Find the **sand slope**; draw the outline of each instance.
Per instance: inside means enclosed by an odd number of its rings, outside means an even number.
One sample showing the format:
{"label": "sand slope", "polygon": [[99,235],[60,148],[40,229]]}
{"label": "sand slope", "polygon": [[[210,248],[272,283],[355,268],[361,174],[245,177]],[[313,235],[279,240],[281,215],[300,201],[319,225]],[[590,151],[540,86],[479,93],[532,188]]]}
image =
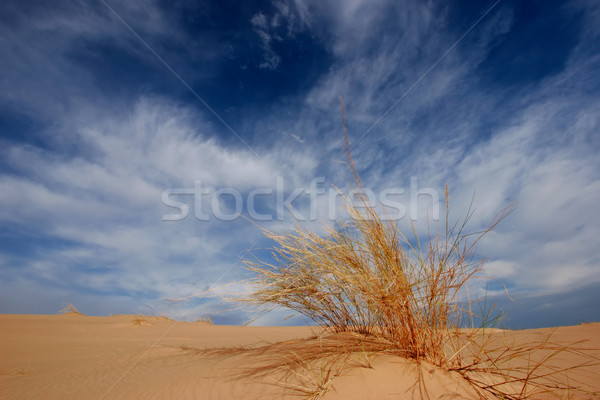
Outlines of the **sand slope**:
{"label": "sand slope", "polygon": [[[204,323],[175,322],[166,318],[129,316],[96,317],[68,314],[64,315],[0,315],[0,399],[262,399],[305,398],[320,391],[319,384],[329,386],[323,399],[388,399],[421,398],[416,383],[420,371],[431,398],[476,398],[474,393],[458,374],[425,365],[419,367],[408,361],[389,355],[377,357],[368,354],[338,361],[338,365],[344,364],[343,369],[329,368],[326,362],[303,363],[303,349],[312,346],[317,351],[326,344],[318,338],[308,342],[295,340],[312,336],[316,333],[309,327],[251,327],[215,326]],[[565,344],[580,340],[589,340],[585,347],[600,348],[600,324],[587,324],[578,326],[557,328],[552,337],[553,341]],[[571,373],[591,391],[600,393],[598,366]],[[509,332],[517,340],[534,340],[548,329]],[[220,351],[204,351],[211,348],[226,348]],[[283,341],[287,343],[260,347]],[[330,382],[327,381],[339,372],[338,376]]]}

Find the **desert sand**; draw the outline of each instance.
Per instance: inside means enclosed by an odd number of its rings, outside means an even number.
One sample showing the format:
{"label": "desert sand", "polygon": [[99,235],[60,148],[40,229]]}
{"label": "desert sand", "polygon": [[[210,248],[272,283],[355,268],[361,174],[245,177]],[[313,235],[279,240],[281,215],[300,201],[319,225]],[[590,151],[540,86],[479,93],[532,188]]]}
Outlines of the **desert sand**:
{"label": "desert sand", "polygon": [[[201,322],[176,322],[167,318],[127,315],[96,317],[73,314],[56,315],[0,315],[0,399],[7,399],[289,399],[305,398],[342,399],[401,399],[422,398],[423,385],[430,398],[479,398],[465,380],[456,372],[451,373],[424,363],[418,367],[412,362],[393,355],[378,355],[357,352],[348,358],[343,357],[332,368],[323,360],[306,361],[308,352],[318,353],[324,346],[336,346],[331,340],[315,337],[319,329],[311,327],[259,327],[219,326]],[[600,322],[554,329],[552,342],[565,344],[586,340],[582,347],[600,349]],[[575,398],[598,398],[600,391],[599,366],[591,366],[569,372],[565,379],[577,380],[590,394]],[[503,335],[517,341],[541,339],[550,329],[504,331]],[[576,363],[574,354],[561,354],[560,363]],[[591,350],[591,355],[600,356],[599,350]]]}

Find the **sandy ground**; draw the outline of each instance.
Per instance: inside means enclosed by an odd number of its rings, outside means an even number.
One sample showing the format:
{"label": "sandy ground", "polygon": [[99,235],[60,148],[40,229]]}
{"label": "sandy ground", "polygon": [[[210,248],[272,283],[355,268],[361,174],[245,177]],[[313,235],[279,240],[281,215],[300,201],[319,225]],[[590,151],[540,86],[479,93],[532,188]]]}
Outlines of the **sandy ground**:
{"label": "sandy ground", "polygon": [[[316,331],[309,327],[250,327],[216,326],[205,323],[176,322],[165,318],[132,316],[93,317],[71,314],[59,315],[0,315],[0,399],[287,399],[310,398],[324,392],[323,399],[406,399],[423,397],[416,382],[420,376],[430,398],[478,398],[470,387],[456,372],[451,373],[424,364],[420,366],[396,356],[356,353],[350,358],[341,357],[336,363],[319,360],[308,362],[309,355],[336,345],[323,339],[301,340],[315,336]],[[600,349],[600,323],[556,328],[551,341],[563,344],[586,340],[582,347]],[[576,398],[600,398],[600,366],[591,366],[568,373],[569,382],[579,381],[590,393]],[[549,329],[504,332],[502,336],[518,342],[541,340]],[[575,355],[561,354],[557,359],[560,365],[576,364]],[[587,352],[600,357],[600,351],[592,350]]]}

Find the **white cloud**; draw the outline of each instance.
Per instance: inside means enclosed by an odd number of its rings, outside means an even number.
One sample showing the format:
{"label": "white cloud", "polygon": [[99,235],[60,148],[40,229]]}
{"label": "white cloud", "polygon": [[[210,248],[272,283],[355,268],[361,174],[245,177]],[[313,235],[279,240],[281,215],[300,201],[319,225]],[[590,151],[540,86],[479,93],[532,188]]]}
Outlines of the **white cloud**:
{"label": "white cloud", "polygon": [[256,187],[275,187],[277,175],[284,177],[289,185],[297,184],[310,175],[315,163],[305,155],[274,149],[259,159],[241,146],[237,149],[223,147],[213,139],[207,139],[210,128],[187,110],[171,106],[158,99],[141,99],[128,117],[90,121],[78,131],[86,153],[85,157],[64,157],[28,145],[10,144],[1,152],[19,175],[1,174],[0,181],[5,190],[0,193],[0,220],[23,226],[35,226],[39,233],[73,243],[68,249],[48,249],[43,261],[27,263],[19,270],[19,275],[44,279],[56,285],[64,283],[107,293],[135,293],[149,291],[161,298],[185,296],[198,289],[186,283],[199,277],[209,284],[236,260],[243,250],[262,240],[262,233],[254,226],[242,220],[228,222],[195,220],[192,213],[187,220],[177,223],[162,222],[161,216],[171,211],[161,203],[161,192],[168,188],[193,187],[194,181],[201,180],[207,187],[232,187],[243,192]]}
{"label": "white cloud", "polygon": [[251,22],[257,35],[259,36],[264,53],[263,56],[263,60],[258,67],[272,70],[276,69],[279,65],[281,61],[281,57],[273,50],[272,46],[273,36],[269,33],[270,27],[264,14],[258,13],[251,18]]}

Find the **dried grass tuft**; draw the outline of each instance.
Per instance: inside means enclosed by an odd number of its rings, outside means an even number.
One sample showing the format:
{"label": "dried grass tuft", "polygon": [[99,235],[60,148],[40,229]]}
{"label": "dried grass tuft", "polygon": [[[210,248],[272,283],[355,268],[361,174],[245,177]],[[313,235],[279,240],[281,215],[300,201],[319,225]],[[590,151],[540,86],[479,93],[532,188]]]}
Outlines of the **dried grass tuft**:
{"label": "dried grass tuft", "polygon": [[[514,209],[510,206],[501,211],[483,231],[473,234],[464,232],[472,213],[471,208],[461,223],[449,223],[448,187],[446,185],[446,208],[445,231],[436,235],[428,234],[426,243],[421,243],[415,229],[413,239],[407,238],[393,221],[381,217],[363,194],[348,200],[349,221],[338,221],[334,227],[327,226],[325,235],[321,236],[297,226],[291,234],[278,234],[264,230],[265,235],[275,243],[273,254],[275,262],[248,261],[247,266],[257,277],[252,281],[256,289],[245,301],[262,306],[285,307],[305,316],[332,334],[347,332],[358,334],[377,343],[378,351],[392,352],[406,358],[421,361],[459,372],[485,396],[509,399],[526,398],[533,395],[571,392],[578,389],[575,384],[563,384],[556,376],[595,361],[579,348],[553,345],[549,340],[528,344],[498,343],[498,336],[484,326],[495,321],[487,315],[478,316],[484,321],[482,328],[461,329],[465,316],[473,321],[471,304],[464,305],[459,297],[468,282],[482,270],[484,262],[475,258],[476,244]],[[562,352],[573,352],[589,358],[576,366],[556,367],[550,362]],[[358,192],[364,194],[364,188],[350,151],[343,104],[340,97],[344,123],[344,134],[350,169]],[[544,354],[540,359],[532,354]]]}
{"label": "dried grass tuft", "polygon": [[59,313],[63,314],[78,315],[86,315],[82,313],[72,304],[70,303],[65,303],[63,307],[60,311]]}

